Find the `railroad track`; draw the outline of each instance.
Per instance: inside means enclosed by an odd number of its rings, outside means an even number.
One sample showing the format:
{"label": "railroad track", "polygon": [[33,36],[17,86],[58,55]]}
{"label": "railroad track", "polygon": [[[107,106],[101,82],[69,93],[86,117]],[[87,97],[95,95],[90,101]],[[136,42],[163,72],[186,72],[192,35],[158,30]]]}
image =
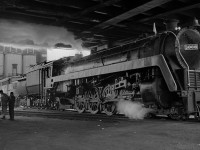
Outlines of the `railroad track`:
{"label": "railroad track", "polygon": [[[26,109],[28,110],[18,111],[20,110],[15,111],[15,116],[19,116],[36,117],[52,118],[61,119],[78,120],[83,120],[88,121],[86,120],[93,121],[99,121],[114,122],[125,121],[132,122],[130,121],[135,121],[134,119],[132,120],[128,118],[123,115],[117,114],[118,115],[108,116],[105,114],[94,114],[96,115],[89,113],[81,113],[81,114],[75,111],[66,111],[48,110],[43,110],[33,111]],[[170,121],[175,122],[173,121],[180,122],[180,121],[170,119],[161,117],[158,117],[153,119],[151,118],[147,118],[144,120],[149,121]],[[183,121],[184,122],[195,122],[199,123],[199,121],[189,119],[191,120]]]}
{"label": "railroad track", "polygon": [[66,111],[34,111],[24,110],[22,111],[15,111],[15,115],[18,116],[38,117],[53,118],[63,119],[78,120],[92,120],[96,121],[100,120],[109,121],[121,121],[119,120],[127,121],[131,121],[128,118],[123,115],[118,115],[108,116],[105,114],[96,114],[94,115],[86,112],[86,113],[79,114],[78,112]]}

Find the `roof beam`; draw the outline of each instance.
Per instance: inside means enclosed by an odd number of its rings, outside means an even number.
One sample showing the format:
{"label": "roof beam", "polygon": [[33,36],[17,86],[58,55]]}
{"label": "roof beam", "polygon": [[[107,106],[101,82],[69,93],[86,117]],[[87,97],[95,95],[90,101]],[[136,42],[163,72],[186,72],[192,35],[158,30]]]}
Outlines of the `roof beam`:
{"label": "roof beam", "polygon": [[130,18],[137,15],[147,11],[153,8],[157,7],[170,1],[173,1],[171,0],[153,0],[151,1],[146,3],[133,9],[126,12],[109,20],[106,21],[94,27],[93,29],[99,28],[103,29],[109,26],[114,25],[122,21]]}
{"label": "roof beam", "polygon": [[56,0],[58,1],[50,0],[52,1],[46,0],[34,0],[34,1],[42,3],[47,4],[58,6],[70,7],[71,8],[77,9],[81,9],[81,7],[68,3],[64,3],[68,1],[62,0]]}
{"label": "roof beam", "polygon": [[[38,8],[33,7],[20,4],[20,6],[18,3],[17,5],[10,7],[11,6],[6,6],[4,10],[11,11],[7,9],[12,8],[17,9],[15,10],[11,10],[14,12],[18,13],[18,11],[24,11],[24,13],[28,13],[30,12],[37,13],[39,16],[41,13],[41,17],[43,15],[50,15],[56,17],[54,16],[63,17],[70,17],[70,15],[68,13],[56,12],[49,9],[40,8],[36,7]],[[1,5],[0,7],[1,9]]]}
{"label": "roof beam", "polygon": [[192,0],[177,0],[184,3],[186,3],[190,1]]}
{"label": "roof beam", "polygon": [[40,18],[47,19],[56,20],[56,18],[51,16],[47,16],[35,14],[33,14],[25,12],[14,11],[0,10],[0,12],[9,13],[14,15],[17,14],[27,16]]}
{"label": "roof beam", "polygon": [[82,17],[80,16],[82,16],[89,13],[104,7],[107,6],[109,6],[118,2],[122,0],[107,0],[109,1],[102,2],[99,4],[88,8],[84,10],[74,14],[70,16],[65,17],[57,22],[60,23],[58,24],[62,23],[67,20],[71,18],[72,19],[77,19]]}
{"label": "roof beam", "polygon": [[181,14],[185,16],[192,17],[196,16],[195,15],[195,14],[191,12],[187,12],[183,11],[184,12],[178,12]]}
{"label": "roof beam", "polygon": [[125,27],[122,27],[122,31],[124,28],[126,29],[135,31],[146,32],[152,32],[152,23],[151,25],[147,25],[140,23],[134,22],[130,22],[131,24],[130,26],[128,22],[127,25],[124,25]]}
{"label": "roof beam", "polygon": [[199,3],[192,5],[177,9],[171,11],[167,11],[167,12],[156,15],[155,16],[146,18],[139,20],[139,22],[143,22],[151,20],[156,18],[160,18],[166,16],[177,13],[188,10],[195,8],[198,8],[200,5],[200,3]]}
{"label": "roof beam", "polygon": [[88,8],[84,10],[73,15],[72,14],[72,18],[78,18],[84,15],[99,9],[105,7],[105,6],[109,6],[114,4],[122,0],[107,0],[109,1],[102,2],[99,4]]}

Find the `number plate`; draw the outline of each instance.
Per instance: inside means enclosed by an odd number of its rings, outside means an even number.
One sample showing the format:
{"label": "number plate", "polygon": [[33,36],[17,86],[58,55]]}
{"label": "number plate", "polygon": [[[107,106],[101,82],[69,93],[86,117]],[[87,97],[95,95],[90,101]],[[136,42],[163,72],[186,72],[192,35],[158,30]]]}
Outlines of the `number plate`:
{"label": "number plate", "polygon": [[184,46],[184,50],[198,50],[199,49],[198,46],[199,48],[198,44],[185,44]]}

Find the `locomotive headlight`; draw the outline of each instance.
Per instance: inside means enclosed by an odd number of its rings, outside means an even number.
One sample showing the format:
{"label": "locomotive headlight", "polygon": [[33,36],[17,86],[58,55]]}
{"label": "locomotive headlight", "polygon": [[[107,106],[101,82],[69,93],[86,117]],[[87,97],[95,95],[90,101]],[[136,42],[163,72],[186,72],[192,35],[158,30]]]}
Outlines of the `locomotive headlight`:
{"label": "locomotive headlight", "polygon": [[199,45],[197,44],[185,44],[184,46],[184,50],[198,50],[199,49]]}

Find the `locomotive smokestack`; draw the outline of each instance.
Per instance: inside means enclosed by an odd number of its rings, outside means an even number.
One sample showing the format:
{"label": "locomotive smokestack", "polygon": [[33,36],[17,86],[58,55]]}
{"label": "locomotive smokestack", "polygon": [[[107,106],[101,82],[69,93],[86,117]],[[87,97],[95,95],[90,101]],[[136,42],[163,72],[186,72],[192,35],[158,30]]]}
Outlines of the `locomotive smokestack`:
{"label": "locomotive smokestack", "polygon": [[169,30],[167,31],[172,30],[176,30],[178,25],[179,21],[175,19],[171,19],[167,20],[164,24],[166,25],[166,30]]}

